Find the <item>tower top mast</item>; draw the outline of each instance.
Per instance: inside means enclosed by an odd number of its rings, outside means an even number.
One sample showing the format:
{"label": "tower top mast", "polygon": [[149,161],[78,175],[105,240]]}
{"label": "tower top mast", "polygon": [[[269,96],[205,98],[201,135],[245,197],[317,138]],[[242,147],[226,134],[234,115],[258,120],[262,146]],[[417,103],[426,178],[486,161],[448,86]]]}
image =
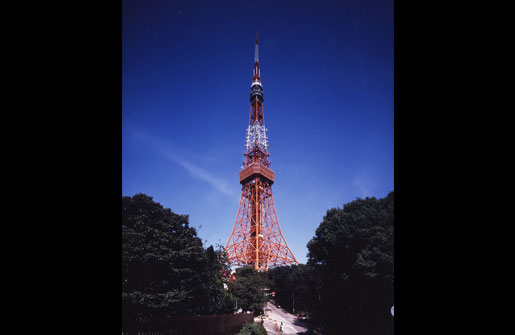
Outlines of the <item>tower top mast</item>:
{"label": "tower top mast", "polygon": [[255,51],[254,73],[253,78],[253,83],[256,82],[260,83],[261,82],[259,66],[259,50],[258,43],[257,30],[256,32]]}
{"label": "tower top mast", "polygon": [[259,62],[259,58],[258,43],[258,39],[257,32],[256,30],[256,34],[255,51],[255,62]]}
{"label": "tower top mast", "polygon": [[257,31],[256,32],[255,50],[254,73],[250,93],[250,110],[249,127],[247,128],[246,141],[246,149],[244,162],[244,166],[247,166],[252,163],[258,161],[268,167],[270,164],[268,157],[268,140],[264,121],[262,104],[264,100],[263,88],[261,82],[259,66],[259,53]]}

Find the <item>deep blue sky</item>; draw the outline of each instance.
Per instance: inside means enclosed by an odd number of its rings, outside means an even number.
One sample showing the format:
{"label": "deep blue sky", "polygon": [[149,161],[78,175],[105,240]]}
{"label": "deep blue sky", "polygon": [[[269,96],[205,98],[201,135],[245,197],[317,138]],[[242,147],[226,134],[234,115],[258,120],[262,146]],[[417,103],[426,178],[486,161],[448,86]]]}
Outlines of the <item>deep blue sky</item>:
{"label": "deep blue sky", "polygon": [[258,29],[261,73],[264,90],[264,113],[269,139],[272,169],[277,174],[273,189],[279,222],[286,240],[299,262],[306,263],[307,245],[327,210],[366,196],[383,197],[394,188],[393,141],[393,1],[158,1],[130,1],[123,1],[122,23],[122,194],[130,196],[140,192],[153,196],[154,200],[180,214],[189,214],[191,225],[197,228],[206,245],[225,244],[234,226],[241,189],[238,177],[243,158],[245,133],[249,116],[249,93],[252,77],[255,34]]}

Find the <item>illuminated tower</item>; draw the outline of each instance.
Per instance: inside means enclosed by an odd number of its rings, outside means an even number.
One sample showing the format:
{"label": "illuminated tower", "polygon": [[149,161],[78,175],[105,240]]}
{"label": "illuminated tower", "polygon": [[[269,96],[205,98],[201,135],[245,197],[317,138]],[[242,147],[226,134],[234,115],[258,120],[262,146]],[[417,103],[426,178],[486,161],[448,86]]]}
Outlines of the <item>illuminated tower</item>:
{"label": "illuminated tower", "polygon": [[246,148],[242,169],[239,173],[240,181],[242,185],[242,192],[235,224],[231,235],[225,248],[231,266],[251,265],[258,270],[268,270],[270,266],[293,264],[299,264],[289,248],[279,226],[271,188],[274,181],[274,172],[269,168],[270,164],[268,149],[268,141],[263,114],[263,103],[264,99],[259,67],[258,40],[256,36],[254,71],[250,93],[250,113],[249,124],[246,134]]}

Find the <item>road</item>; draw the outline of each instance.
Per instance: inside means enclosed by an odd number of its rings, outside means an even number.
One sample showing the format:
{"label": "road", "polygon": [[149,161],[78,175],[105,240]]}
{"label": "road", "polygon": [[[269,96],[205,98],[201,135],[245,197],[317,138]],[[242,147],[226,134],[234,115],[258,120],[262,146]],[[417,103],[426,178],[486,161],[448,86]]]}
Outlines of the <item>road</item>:
{"label": "road", "polygon": [[[263,325],[267,331],[268,335],[285,334],[302,334],[304,335],[313,334],[308,328],[306,322],[299,320],[293,315],[289,313],[285,310],[277,307],[269,302],[265,305],[265,314],[266,316]],[[282,332],[276,330],[275,326],[277,323],[277,329],[280,329],[281,322],[283,323],[282,328]]]}

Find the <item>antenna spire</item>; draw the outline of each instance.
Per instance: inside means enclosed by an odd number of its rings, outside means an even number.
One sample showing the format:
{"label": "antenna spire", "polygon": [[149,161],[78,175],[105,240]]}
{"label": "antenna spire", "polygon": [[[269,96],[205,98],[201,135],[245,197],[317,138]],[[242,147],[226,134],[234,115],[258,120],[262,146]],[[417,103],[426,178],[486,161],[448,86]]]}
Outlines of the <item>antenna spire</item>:
{"label": "antenna spire", "polygon": [[256,34],[255,51],[255,62],[259,62],[259,57],[258,40],[257,31],[256,29]]}
{"label": "antenna spire", "polygon": [[253,82],[257,81],[259,82],[261,81],[260,77],[259,62],[259,52],[258,43],[257,30],[256,28],[256,33],[255,52],[254,73],[253,78]]}

